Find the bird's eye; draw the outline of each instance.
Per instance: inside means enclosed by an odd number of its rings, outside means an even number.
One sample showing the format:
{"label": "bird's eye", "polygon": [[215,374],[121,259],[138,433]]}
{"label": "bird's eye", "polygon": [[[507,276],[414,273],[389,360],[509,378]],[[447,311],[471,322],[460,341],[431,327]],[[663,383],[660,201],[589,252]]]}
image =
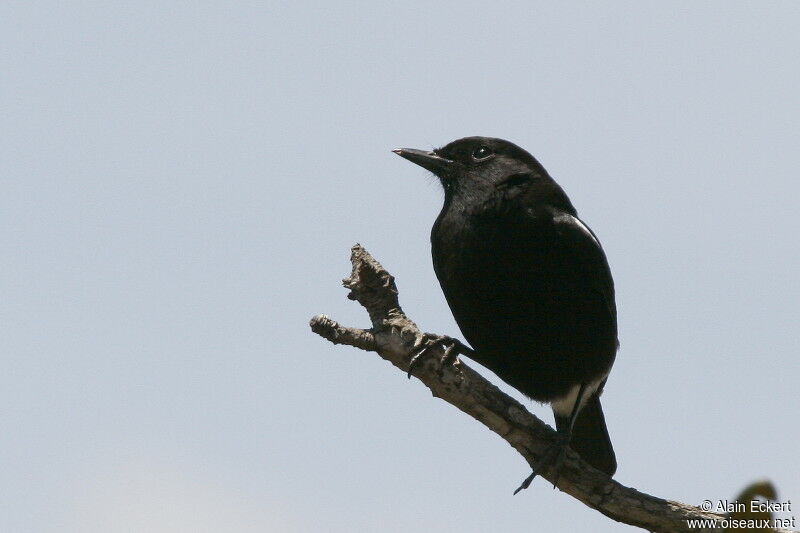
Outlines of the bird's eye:
{"label": "bird's eye", "polygon": [[494,154],[491,149],[485,146],[481,146],[474,149],[472,154],[472,158],[476,161],[484,160]]}

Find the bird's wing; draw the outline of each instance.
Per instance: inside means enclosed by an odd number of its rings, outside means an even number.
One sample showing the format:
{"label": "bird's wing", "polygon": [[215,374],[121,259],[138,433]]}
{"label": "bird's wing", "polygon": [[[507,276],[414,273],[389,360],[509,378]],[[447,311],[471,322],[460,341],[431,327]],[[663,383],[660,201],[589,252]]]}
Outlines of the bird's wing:
{"label": "bird's wing", "polygon": [[569,263],[575,266],[590,289],[600,294],[605,302],[616,325],[616,311],[614,285],[609,266],[603,249],[598,239],[591,229],[576,216],[562,211],[553,218],[559,238],[559,241],[564,247],[569,259]]}

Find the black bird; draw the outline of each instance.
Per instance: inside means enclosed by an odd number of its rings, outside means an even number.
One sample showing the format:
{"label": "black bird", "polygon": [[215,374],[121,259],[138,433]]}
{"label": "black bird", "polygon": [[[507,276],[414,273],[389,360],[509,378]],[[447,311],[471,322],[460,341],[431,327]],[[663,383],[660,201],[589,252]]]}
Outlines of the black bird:
{"label": "black bird", "polygon": [[599,400],[618,347],[614,285],[605,254],[596,236],[579,218],[567,195],[532,155],[509,141],[493,138],[467,136],[436,150],[396,149],[397,154],[436,174],[444,188],[444,204],[431,232],[433,266],[454,318],[473,350],[448,337],[437,339],[447,344],[447,354],[463,353],[476,360],[529,398],[551,404],[560,439],[546,454],[516,492],[528,486],[538,471],[554,461],[559,464],[567,444],[589,463],[610,476],[616,471],[616,461]]}

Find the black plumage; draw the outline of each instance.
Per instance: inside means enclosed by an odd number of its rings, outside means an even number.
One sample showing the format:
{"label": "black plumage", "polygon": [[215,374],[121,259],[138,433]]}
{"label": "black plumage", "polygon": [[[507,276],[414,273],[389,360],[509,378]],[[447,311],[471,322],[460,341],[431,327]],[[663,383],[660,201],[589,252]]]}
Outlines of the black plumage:
{"label": "black plumage", "polygon": [[563,448],[571,440],[571,447],[593,466],[613,476],[617,463],[607,431],[599,398],[618,349],[617,322],[613,281],[603,249],[593,232],[581,221],[564,191],[529,153],[506,140],[469,136],[432,151],[398,149],[394,152],[436,174],[445,189],[444,204],[431,232],[433,265],[450,308],[466,340],[475,351],[463,350],[471,357],[497,374],[500,378],[530,398],[552,404]]}

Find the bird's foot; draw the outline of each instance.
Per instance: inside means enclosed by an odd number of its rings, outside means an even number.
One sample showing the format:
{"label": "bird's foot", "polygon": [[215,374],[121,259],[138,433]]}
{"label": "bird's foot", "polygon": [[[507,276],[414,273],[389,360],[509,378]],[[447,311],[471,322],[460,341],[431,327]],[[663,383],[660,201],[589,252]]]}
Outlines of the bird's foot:
{"label": "bird's foot", "polygon": [[446,335],[439,335],[423,333],[416,341],[412,349],[413,355],[410,360],[407,374],[409,379],[414,369],[421,359],[424,354],[429,350],[438,346],[442,347],[444,351],[440,361],[441,368],[452,365],[456,362],[458,354],[469,355],[474,351],[458,340]]}
{"label": "bird's foot", "polygon": [[560,474],[561,468],[569,441],[565,436],[558,435],[556,440],[541,457],[534,467],[532,472],[513,493],[515,495],[521,491],[527,489],[538,474],[548,468],[553,474],[553,487],[555,490]]}

